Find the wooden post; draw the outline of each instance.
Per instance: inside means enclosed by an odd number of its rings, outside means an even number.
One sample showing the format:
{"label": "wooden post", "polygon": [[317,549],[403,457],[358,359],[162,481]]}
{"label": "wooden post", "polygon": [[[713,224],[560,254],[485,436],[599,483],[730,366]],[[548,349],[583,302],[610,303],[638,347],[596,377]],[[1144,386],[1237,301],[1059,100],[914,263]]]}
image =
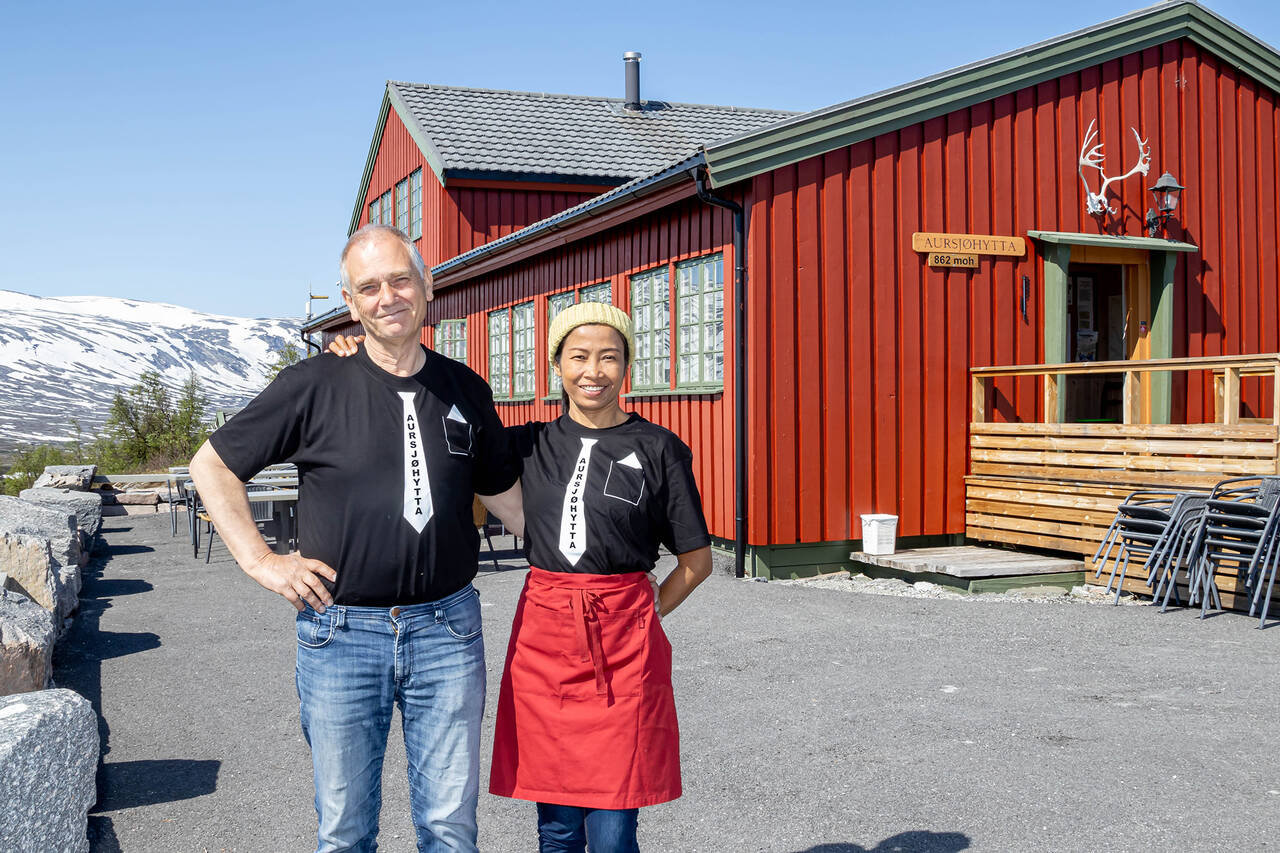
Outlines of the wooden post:
{"label": "wooden post", "polygon": [[1213,374],[1214,402],[1214,423],[1223,423],[1223,391],[1224,389],[1223,376],[1215,370]]}
{"label": "wooden post", "polygon": [[1274,378],[1272,391],[1273,401],[1272,425],[1280,425],[1280,362],[1275,367],[1273,373]]}
{"label": "wooden post", "polygon": [[1044,423],[1060,423],[1062,419],[1059,403],[1061,396],[1060,391],[1063,374],[1044,374],[1043,407],[1043,415]]}
{"label": "wooden post", "polygon": [[1236,367],[1228,367],[1224,369],[1222,403],[1222,423],[1229,425],[1239,424],[1240,412],[1240,369]]}
{"label": "wooden post", "polygon": [[987,377],[976,375],[972,377],[971,423],[983,423],[987,422],[986,415]]}
{"label": "wooden post", "polygon": [[1131,370],[1124,373],[1123,399],[1123,414],[1122,418],[1124,425],[1133,424],[1142,422],[1141,405],[1141,394],[1140,373]]}

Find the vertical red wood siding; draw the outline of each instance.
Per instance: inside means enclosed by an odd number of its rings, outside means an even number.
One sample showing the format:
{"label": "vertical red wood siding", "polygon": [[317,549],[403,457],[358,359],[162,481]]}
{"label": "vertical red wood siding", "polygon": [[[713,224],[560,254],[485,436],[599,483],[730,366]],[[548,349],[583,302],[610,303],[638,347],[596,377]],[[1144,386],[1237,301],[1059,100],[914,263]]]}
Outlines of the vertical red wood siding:
{"label": "vertical red wood siding", "polygon": [[[1130,125],[1147,138],[1152,152],[1151,174],[1112,185],[1119,214],[1106,222],[1107,233],[1143,236],[1143,217],[1151,202],[1147,188],[1167,169],[1187,187],[1168,236],[1196,243],[1201,252],[1181,257],[1176,270],[1174,356],[1280,351],[1280,299],[1276,257],[1280,98],[1187,41],[1147,50],[758,176],[751,181],[750,211],[751,543],[779,544],[860,539],[859,513],[898,513],[900,536],[963,532],[969,366],[1039,362],[1043,359],[1043,262],[1032,240],[1025,259],[983,258],[976,273],[930,269],[910,245],[913,231],[1025,235],[1028,230],[1101,233],[1098,222],[1086,214],[1077,163],[1084,132],[1095,118],[1110,175],[1126,172],[1138,156]],[[995,410],[1004,420],[1040,417],[1037,385],[1026,379],[998,383]],[[1175,388],[1175,414],[1194,422],[1213,418],[1212,388],[1198,378]],[[1270,410],[1270,390],[1251,379],[1245,404],[1259,414]],[[1018,309],[1023,274],[1034,283],[1026,321]],[[724,432],[719,451],[728,457],[732,438]]]}
{"label": "vertical red wood siding", "polygon": [[[428,325],[447,319],[466,317],[468,364],[483,376],[488,376],[488,313],[493,310],[533,300],[537,341],[535,387],[537,399],[526,402],[498,402],[499,413],[507,425],[556,418],[560,413],[559,402],[542,400],[548,394],[547,295],[607,282],[612,284],[614,305],[630,311],[630,276],[656,267],[723,251],[726,307],[732,301],[732,218],[724,211],[691,199],[613,229],[555,249],[491,274],[439,290],[429,308]],[[710,529],[715,536],[733,538],[732,352],[726,351],[726,385],[723,393],[624,398],[624,407],[676,432],[693,449],[694,465]],[[725,342],[733,340],[732,313],[726,309]],[[677,344],[672,334],[672,351]]]}

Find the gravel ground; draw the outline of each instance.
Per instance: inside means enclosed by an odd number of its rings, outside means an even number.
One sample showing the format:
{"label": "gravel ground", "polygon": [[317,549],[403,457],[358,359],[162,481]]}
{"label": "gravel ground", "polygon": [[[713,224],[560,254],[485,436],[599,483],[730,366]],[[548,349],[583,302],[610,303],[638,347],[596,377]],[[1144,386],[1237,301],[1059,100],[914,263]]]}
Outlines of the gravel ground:
{"label": "gravel ground", "polygon": [[[1280,730],[1275,721],[1275,689],[1280,680],[1280,630],[1255,631],[1255,621],[1233,613],[1201,621],[1188,611],[1087,605],[1078,597],[962,596],[949,591],[840,578],[780,583],[741,581],[717,574],[664,623],[673,644],[685,795],[678,801],[642,810],[641,847],[652,853],[858,853],[988,851],[1268,850],[1280,843]],[[108,520],[105,549],[88,569],[78,621],[55,655],[55,678],[90,698],[100,715],[104,754],[90,829],[94,851],[270,853],[313,849],[315,825],[308,753],[299,729],[293,679],[294,633],[290,606],[247,579],[217,545],[210,566],[196,559],[162,514]],[[519,558],[506,558],[497,572],[487,562],[477,581],[484,606],[489,693],[482,767],[485,775],[497,683],[514,605],[525,575]],[[480,802],[481,850],[508,853],[537,849],[530,804],[484,795]],[[381,851],[412,851],[402,744],[396,721],[385,764]]]}

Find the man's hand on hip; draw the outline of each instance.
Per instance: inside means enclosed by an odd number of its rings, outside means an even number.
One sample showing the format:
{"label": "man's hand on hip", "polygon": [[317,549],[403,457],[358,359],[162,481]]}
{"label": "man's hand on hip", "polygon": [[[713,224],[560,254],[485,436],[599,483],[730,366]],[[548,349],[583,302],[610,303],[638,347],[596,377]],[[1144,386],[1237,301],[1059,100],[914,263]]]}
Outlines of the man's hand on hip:
{"label": "man's hand on hip", "polygon": [[321,577],[336,581],[336,571],[319,560],[305,558],[295,552],[287,555],[269,553],[261,557],[252,567],[246,568],[246,572],[263,587],[284,597],[300,612],[304,609],[304,603],[321,613],[334,601],[322,582]]}

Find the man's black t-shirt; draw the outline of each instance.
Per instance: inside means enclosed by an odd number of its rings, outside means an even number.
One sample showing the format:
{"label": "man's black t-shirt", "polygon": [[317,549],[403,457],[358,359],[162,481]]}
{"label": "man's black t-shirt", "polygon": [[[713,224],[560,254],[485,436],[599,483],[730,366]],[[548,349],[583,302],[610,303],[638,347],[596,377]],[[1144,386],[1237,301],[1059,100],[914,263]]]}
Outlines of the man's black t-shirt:
{"label": "man's black t-shirt", "polygon": [[473,494],[497,494],[513,486],[519,475],[519,459],[511,450],[485,381],[465,366],[427,349],[425,366],[412,377],[398,377],[374,365],[362,346],[357,355],[344,359],[327,353],[287,368],[254,400],[209,439],[228,468],[245,481],[267,465],[287,461],[297,465],[299,477],[299,553],[334,567],[338,580],[329,586],[336,604],[375,606],[405,605],[440,599],[464,587],[477,574],[478,536],[471,514]]}
{"label": "man's black t-shirt", "polygon": [[610,574],[652,570],[657,560],[659,542],[677,555],[709,545],[710,540],[693,472],[691,450],[673,433],[633,413],[626,422],[612,428],[594,429],[580,425],[565,415],[550,423],[535,422],[512,430],[513,441],[524,462],[522,488],[525,510],[525,554],[532,566],[552,571]]}

